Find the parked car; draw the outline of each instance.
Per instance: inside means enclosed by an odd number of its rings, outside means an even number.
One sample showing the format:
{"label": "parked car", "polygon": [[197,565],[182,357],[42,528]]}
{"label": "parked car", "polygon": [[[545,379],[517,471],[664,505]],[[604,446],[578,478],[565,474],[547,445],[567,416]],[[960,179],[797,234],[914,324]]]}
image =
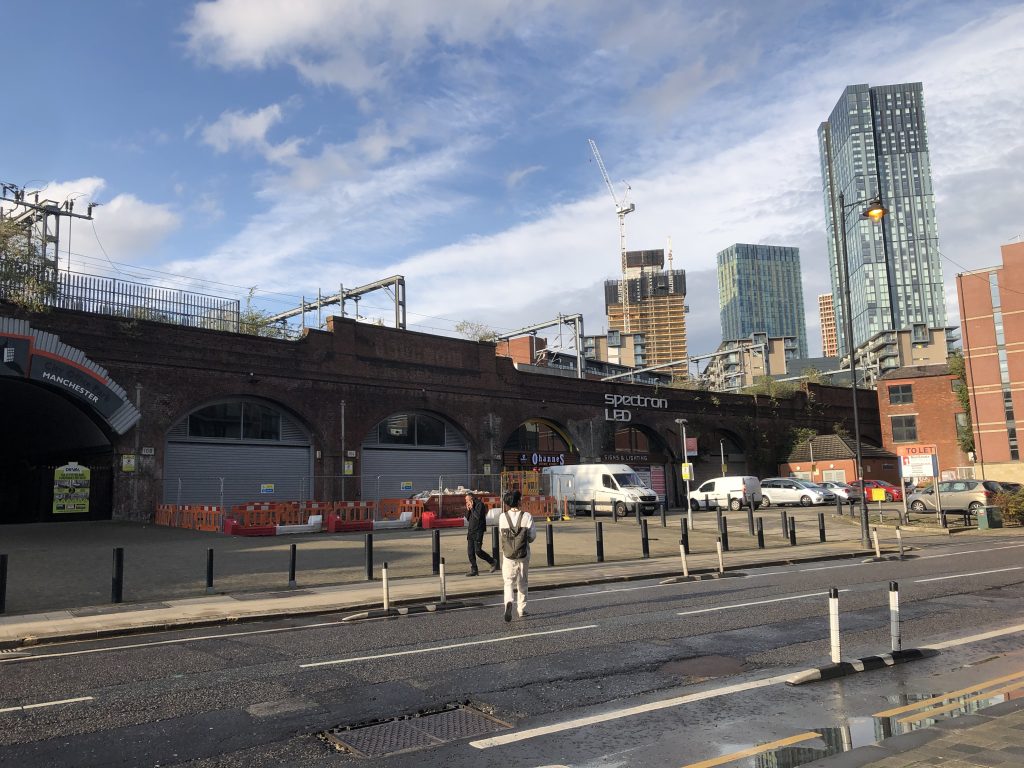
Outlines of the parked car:
{"label": "parked car", "polygon": [[943,510],[964,510],[976,513],[981,508],[991,504],[997,494],[1003,490],[998,482],[967,479],[943,481],[938,483],[938,502],[934,488],[930,486],[919,489],[908,498],[909,507],[912,511],[921,512],[928,510],[937,511],[939,502]]}
{"label": "parked car", "polygon": [[787,504],[798,504],[802,506],[835,503],[835,494],[830,490],[810,482],[792,478],[768,478],[761,480],[762,507],[767,507],[773,504],[780,506]]}
{"label": "parked car", "polygon": [[863,493],[857,488],[844,482],[834,481],[823,481],[820,485],[834,493],[836,497],[844,503],[854,502],[859,503]]}
{"label": "parked car", "polygon": [[885,493],[885,501],[890,502],[895,501],[900,502],[904,499],[904,494],[901,488],[883,480],[865,479],[867,480],[857,480],[854,485],[863,490],[870,500],[871,495],[869,491],[872,489],[882,489]]}
{"label": "parked car", "polygon": [[751,505],[755,509],[762,504],[762,491],[760,483],[755,476],[724,476],[705,481],[689,494],[690,507],[694,511],[728,506],[732,510],[738,510],[743,506]]}
{"label": "parked car", "polygon": [[1006,481],[998,480],[997,482],[1006,493],[1015,493],[1023,487],[1021,483],[1010,481]]}

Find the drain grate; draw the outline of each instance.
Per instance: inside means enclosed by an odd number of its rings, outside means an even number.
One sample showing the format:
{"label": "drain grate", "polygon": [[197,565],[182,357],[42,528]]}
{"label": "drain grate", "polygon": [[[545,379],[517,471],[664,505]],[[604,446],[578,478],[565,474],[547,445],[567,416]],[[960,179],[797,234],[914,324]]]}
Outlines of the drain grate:
{"label": "drain grate", "polygon": [[468,704],[449,704],[441,708],[383,720],[346,726],[340,726],[320,734],[321,738],[336,749],[345,751],[363,757],[379,757],[438,746],[456,740],[474,737],[500,730],[508,729],[512,726]]}

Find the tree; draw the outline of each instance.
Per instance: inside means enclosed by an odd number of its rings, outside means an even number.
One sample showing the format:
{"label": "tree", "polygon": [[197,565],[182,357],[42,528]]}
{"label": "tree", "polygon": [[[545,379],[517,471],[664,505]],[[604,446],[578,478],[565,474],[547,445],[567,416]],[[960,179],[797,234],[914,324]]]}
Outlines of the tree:
{"label": "tree", "polygon": [[282,322],[270,321],[270,314],[252,305],[256,287],[251,287],[247,296],[244,305],[239,314],[239,332],[267,338],[286,339],[290,337],[287,326]]}
{"label": "tree", "polygon": [[483,324],[465,320],[457,322],[454,328],[455,332],[470,339],[483,342],[493,342],[497,341],[497,331]]}
{"label": "tree", "polygon": [[972,425],[972,417],[969,392],[966,379],[966,369],[965,362],[962,352],[956,350],[948,357],[948,364],[950,373],[956,376],[955,383],[957,398],[965,414],[965,423],[957,428],[957,437],[959,446],[966,454],[975,451],[975,446]]}
{"label": "tree", "polygon": [[0,299],[33,312],[46,311],[53,298],[57,295],[57,287],[54,277],[53,267],[30,236],[30,229],[22,222],[0,218]]}

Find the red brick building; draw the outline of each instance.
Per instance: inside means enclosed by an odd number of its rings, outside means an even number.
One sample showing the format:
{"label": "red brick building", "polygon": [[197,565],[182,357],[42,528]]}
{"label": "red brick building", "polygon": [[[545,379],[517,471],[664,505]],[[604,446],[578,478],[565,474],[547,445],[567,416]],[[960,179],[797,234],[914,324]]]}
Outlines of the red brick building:
{"label": "red brick building", "polygon": [[[794,477],[818,483],[826,481],[853,483],[858,477],[856,458],[856,444],[852,437],[833,434],[821,434],[808,441],[795,445],[786,462],[779,465],[779,476]],[[883,480],[899,485],[898,457],[893,453],[861,437],[861,455],[864,474],[867,479]]]}
{"label": "red brick building", "polygon": [[940,476],[953,477],[962,476],[964,469],[971,466],[968,456],[961,450],[957,438],[958,427],[967,423],[967,417],[957,398],[958,378],[950,373],[947,364],[904,367],[885,373],[878,381],[878,403],[884,447],[895,454],[901,446],[924,444],[936,446]]}
{"label": "red brick building", "polygon": [[958,274],[957,284],[961,329],[972,418],[978,476],[999,480],[1024,480],[1015,414],[1024,412],[1024,269],[1024,242],[1001,246],[1002,265]]}

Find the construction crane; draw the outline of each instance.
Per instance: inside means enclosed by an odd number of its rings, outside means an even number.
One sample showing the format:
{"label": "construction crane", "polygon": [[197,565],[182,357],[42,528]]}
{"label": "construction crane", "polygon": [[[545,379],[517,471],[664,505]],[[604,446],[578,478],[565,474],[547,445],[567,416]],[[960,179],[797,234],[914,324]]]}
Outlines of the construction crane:
{"label": "construction crane", "polygon": [[621,200],[616,194],[597,146],[593,139],[588,139],[588,141],[605,183],[613,199],[619,224],[621,265],[621,274],[619,288],[619,296],[623,314],[623,332],[628,334],[630,330],[630,305],[627,276],[627,262],[624,217],[635,210],[635,204],[626,202],[630,188],[627,183]]}

